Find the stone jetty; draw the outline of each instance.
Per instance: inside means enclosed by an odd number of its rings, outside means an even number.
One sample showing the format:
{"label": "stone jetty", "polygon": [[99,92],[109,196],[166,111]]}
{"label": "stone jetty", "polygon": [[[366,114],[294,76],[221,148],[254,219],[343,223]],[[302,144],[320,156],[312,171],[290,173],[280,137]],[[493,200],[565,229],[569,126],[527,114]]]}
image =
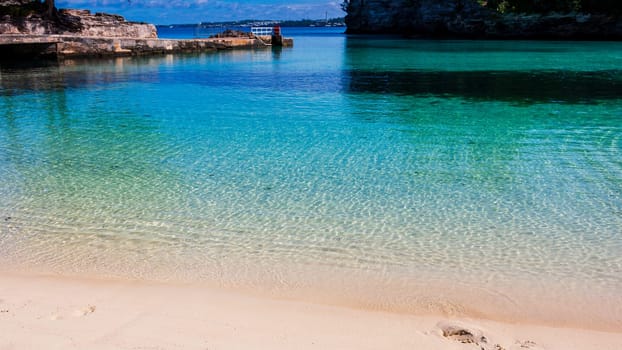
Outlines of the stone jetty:
{"label": "stone jetty", "polygon": [[[0,57],[5,58],[21,58],[52,57],[56,58],[132,56],[192,52],[202,52],[233,49],[243,49],[264,48],[272,46],[273,38],[256,36],[249,33],[232,37],[219,37],[199,39],[159,39],[154,24],[126,21],[122,16],[92,12],[85,10],[60,9],[56,11],[53,17],[47,16],[40,8],[39,2],[10,0],[11,1],[0,1]],[[293,46],[293,39],[273,40],[281,46]]]}

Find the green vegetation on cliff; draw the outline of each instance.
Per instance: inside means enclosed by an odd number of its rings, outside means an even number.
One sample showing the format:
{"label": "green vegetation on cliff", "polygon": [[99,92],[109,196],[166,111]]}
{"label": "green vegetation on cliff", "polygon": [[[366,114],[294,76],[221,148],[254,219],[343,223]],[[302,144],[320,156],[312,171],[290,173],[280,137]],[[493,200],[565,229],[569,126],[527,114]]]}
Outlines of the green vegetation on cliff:
{"label": "green vegetation on cliff", "polygon": [[346,13],[347,34],[397,34],[422,37],[494,38],[499,39],[552,39],[581,40],[622,40],[622,0],[347,0],[342,4]]}

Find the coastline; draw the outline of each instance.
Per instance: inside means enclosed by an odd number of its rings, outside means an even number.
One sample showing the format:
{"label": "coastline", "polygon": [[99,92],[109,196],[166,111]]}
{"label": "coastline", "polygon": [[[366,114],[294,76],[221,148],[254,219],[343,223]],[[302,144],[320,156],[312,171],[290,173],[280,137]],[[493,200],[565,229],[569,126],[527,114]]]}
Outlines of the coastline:
{"label": "coastline", "polygon": [[454,318],[438,315],[416,315],[391,313],[317,304],[291,300],[260,297],[233,291],[225,291],[193,284],[169,284],[140,281],[122,281],[6,273],[0,274],[0,327],[5,334],[0,341],[0,349],[35,349],[40,347],[66,349],[132,349],[136,347],[154,349],[293,349],[417,349],[468,349],[477,348],[469,340],[450,335],[449,330],[462,327],[475,336],[477,345],[483,349],[601,349],[616,349],[622,341],[622,332],[605,332],[582,329],[500,322],[480,319]]}
{"label": "coastline", "polygon": [[293,39],[283,37],[279,34],[253,35],[238,35],[241,33],[228,33],[224,36],[209,38],[179,39],[159,39],[155,25],[146,23],[127,21],[122,16],[98,13],[93,14],[88,10],[60,9],[54,18],[50,18],[46,15],[31,9],[20,9],[29,15],[12,15],[14,8],[0,5],[0,14],[6,13],[0,21],[0,59],[6,60],[48,58],[61,60],[67,58],[142,56],[153,55],[198,52],[209,52],[232,49],[251,49],[268,48],[273,46],[293,47]]}
{"label": "coastline", "polygon": [[[199,52],[213,52],[221,50],[242,49],[261,49],[270,47],[271,37],[262,39],[254,38],[238,38],[172,39],[116,37],[91,37],[67,35],[34,35],[0,34],[0,47],[4,48],[3,56],[10,57],[26,57],[30,58],[45,57],[61,59],[70,58],[109,57],[141,56]],[[293,46],[293,39],[283,38],[283,46],[288,47]]]}

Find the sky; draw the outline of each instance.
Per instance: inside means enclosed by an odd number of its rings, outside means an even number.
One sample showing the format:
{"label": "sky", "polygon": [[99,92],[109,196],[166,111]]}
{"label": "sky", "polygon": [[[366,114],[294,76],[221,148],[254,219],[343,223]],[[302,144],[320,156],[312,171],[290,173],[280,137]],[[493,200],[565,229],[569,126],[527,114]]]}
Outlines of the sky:
{"label": "sky", "polygon": [[327,14],[329,18],[340,17],[346,15],[341,10],[341,0],[250,0],[227,1],[219,0],[73,0],[56,0],[56,7],[61,8],[88,9],[94,12],[103,12],[123,15],[127,20],[142,21],[157,24],[173,24],[240,20],[247,19],[323,19]]}

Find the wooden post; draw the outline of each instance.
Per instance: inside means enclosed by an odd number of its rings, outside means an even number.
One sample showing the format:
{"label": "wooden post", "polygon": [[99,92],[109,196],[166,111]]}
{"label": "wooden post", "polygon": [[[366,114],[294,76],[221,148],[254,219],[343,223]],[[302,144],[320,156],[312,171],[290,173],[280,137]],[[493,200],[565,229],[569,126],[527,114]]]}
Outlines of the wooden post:
{"label": "wooden post", "polygon": [[283,38],[281,34],[281,30],[280,26],[274,26],[271,38],[271,45],[274,46],[283,46]]}

